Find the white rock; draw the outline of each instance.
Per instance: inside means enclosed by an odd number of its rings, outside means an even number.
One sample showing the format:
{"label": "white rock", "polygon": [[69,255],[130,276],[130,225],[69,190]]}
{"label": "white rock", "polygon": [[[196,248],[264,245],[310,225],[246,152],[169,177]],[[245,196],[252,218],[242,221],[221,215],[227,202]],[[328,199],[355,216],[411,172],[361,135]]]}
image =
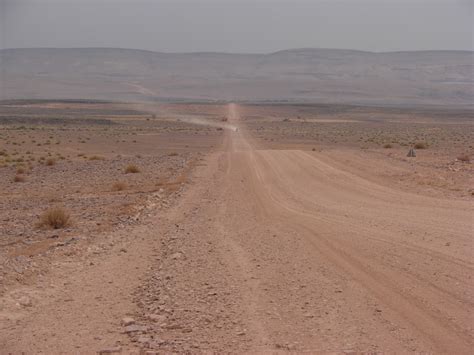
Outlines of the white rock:
{"label": "white rock", "polygon": [[124,317],[122,320],[122,325],[124,326],[128,326],[134,324],[135,324],[135,320],[133,318],[129,317]]}

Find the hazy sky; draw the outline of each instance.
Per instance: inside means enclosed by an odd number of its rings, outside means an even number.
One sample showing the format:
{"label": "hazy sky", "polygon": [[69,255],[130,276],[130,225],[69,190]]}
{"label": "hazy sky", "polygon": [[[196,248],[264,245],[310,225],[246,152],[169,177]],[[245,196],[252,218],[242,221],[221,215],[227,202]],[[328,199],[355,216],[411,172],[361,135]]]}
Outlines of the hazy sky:
{"label": "hazy sky", "polygon": [[309,47],[344,48],[378,51],[433,49],[473,49],[474,0],[208,0],[0,0],[0,48],[25,47],[111,47],[136,48],[170,52],[211,51],[240,52],[270,52],[283,49]]}

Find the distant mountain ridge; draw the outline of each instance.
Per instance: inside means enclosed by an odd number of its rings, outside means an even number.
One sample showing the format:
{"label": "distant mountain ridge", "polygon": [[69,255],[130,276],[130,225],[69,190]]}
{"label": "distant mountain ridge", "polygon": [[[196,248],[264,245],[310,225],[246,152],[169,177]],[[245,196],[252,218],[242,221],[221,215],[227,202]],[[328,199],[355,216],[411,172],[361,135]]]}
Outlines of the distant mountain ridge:
{"label": "distant mountain ridge", "polygon": [[133,49],[105,48],[29,48],[0,50],[0,99],[56,98],[60,99],[89,98],[121,100],[149,99],[232,100],[315,102],[394,105],[424,104],[437,105],[471,105],[474,101],[474,51],[441,51],[387,52],[377,53],[353,50],[305,48],[280,51],[268,54],[240,54],[207,52],[187,53],[167,53]]}

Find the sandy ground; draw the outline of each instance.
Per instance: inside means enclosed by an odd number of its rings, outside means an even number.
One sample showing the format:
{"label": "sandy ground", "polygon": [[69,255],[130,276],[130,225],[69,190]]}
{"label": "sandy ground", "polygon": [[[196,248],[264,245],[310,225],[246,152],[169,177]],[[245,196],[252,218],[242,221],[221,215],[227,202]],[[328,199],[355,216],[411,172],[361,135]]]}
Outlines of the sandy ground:
{"label": "sandy ground", "polygon": [[[472,172],[471,164],[455,161],[460,150],[443,152],[441,148],[419,155],[415,163],[406,158],[405,145],[389,151],[379,147],[354,148],[351,142],[341,147],[317,144],[299,137],[293,141],[275,140],[284,135],[284,125],[257,123],[266,128],[266,136],[257,136],[256,117],[249,117],[248,108],[229,105],[227,125],[221,145],[196,161],[188,182],[170,198],[167,208],[158,209],[156,201],[152,199],[138,223],[125,225],[110,231],[101,240],[101,249],[93,243],[89,252],[70,258],[56,258],[53,269],[28,284],[7,288],[1,298],[0,347],[6,353],[137,352],[271,352],[284,351],[347,352],[358,351],[470,353],[473,345],[472,220],[473,208],[469,177]],[[422,185],[413,170],[432,175]],[[433,183],[442,178],[447,181],[444,185]]]}

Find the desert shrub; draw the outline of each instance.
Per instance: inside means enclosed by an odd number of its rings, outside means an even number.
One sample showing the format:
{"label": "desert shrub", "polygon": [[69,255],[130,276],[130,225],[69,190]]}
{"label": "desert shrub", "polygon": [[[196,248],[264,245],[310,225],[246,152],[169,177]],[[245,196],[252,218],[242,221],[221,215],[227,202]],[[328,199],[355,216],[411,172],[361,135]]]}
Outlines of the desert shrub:
{"label": "desert shrub", "polygon": [[178,156],[178,153],[176,152],[172,152],[167,155],[171,156]]}
{"label": "desert shrub", "polygon": [[127,187],[127,185],[125,183],[121,182],[117,182],[112,185],[112,190],[115,191],[122,191],[126,189]]}
{"label": "desert shrub", "polygon": [[13,179],[14,182],[25,182],[25,177],[21,175],[16,175]]}
{"label": "desert shrub", "polygon": [[418,142],[414,144],[414,148],[417,149],[427,149],[428,146],[427,145],[425,142]]}
{"label": "desert shrub", "polygon": [[64,228],[70,224],[70,215],[60,207],[53,207],[44,212],[40,217],[40,220],[38,224],[40,227],[44,227],[56,229]]}
{"label": "desert shrub", "polygon": [[384,144],[383,148],[388,149],[393,148],[392,144],[388,143],[386,144]]}
{"label": "desert shrub", "polygon": [[140,171],[138,167],[135,165],[132,164],[128,165],[125,169],[125,173],[139,173]]}
{"label": "desert shrub", "polygon": [[92,156],[91,156],[87,159],[92,160],[105,160],[105,158],[101,156],[94,155]]}
{"label": "desert shrub", "polygon": [[44,163],[48,166],[52,166],[55,165],[56,161],[52,158],[48,158],[46,161],[46,163]]}
{"label": "desert shrub", "polygon": [[16,171],[17,174],[23,174],[25,173],[25,169],[22,167],[18,167]]}
{"label": "desert shrub", "polygon": [[463,154],[459,156],[458,155],[457,160],[458,160],[462,162],[470,162],[470,160],[471,160],[469,155],[465,154]]}

